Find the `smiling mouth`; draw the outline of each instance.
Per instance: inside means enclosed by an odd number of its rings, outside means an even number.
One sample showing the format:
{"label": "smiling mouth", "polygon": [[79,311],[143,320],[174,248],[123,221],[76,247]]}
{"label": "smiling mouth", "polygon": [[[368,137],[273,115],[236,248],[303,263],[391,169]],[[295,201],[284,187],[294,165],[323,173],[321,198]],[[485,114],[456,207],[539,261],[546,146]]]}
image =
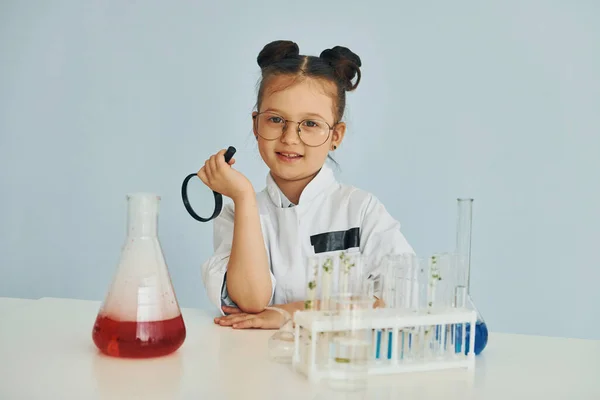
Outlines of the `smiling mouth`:
{"label": "smiling mouth", "polygon": [[302,155],[296,153],[282,152],[276,152],[277,155],[288,159],[299,159],[303,157]]}

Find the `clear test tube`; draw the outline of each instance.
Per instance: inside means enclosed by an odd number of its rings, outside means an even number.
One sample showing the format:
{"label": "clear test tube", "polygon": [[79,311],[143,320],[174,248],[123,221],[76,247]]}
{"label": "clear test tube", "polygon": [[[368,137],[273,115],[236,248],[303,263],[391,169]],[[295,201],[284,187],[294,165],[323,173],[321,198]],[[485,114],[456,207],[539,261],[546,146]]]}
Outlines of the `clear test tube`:
{"label": "clear test tube", "polygon": [[333,351],[328,380],[331,388],[349,390],[360,390],[366,387],[368,379],[368,371],[372,356],[372,327],[371,321],[373,298],[360,293],[353,293],[339,294],[331,297],[332,326],[336,334],[333,339]]}
{"label": "clear test tube", "polygon": [[455,277],[457,261],[457,256],[453,253],[436,253],[431,258],[430,286],[432,291],[431,295],[432,307],[441,308],[448,308],[453,306],[455,294]]}
{"label": "clear test tube", "polygon": [[417,303],[414,308],[420,313],[427,312],[430,306],[430,293],[429,289],[430,271],[430,264],[428,258],[421,258],[418,260],[417,273]]}
{"label": "clear test tube", "polygon": [[[399,268],[401,268],[400,255],[394,254],[388,254],[382,257],[379,280],[381,296],[380,299],[385,308],[395,308],[398,306],[396,302],[397,298],[397,279]],[[374,356],[376,360],[384,360],[392,358],[392,330],[384,329],[377,329],[373,331],[374,339]]]}
{"label": "clear test tube", "polygon": [[306,273],[307,273],[306,280],[306,292],[304,306],[304,310],[319,310],[319,296],[318,294],[321,289],[321,276],[320,271],[322,257],[318,255],[308,257]]}
{"label": "clear test tube", "polygon": [[[414,310],[418,307],[418,275],[420,266],[418,257],[413,254],[404,254],[402,257],[402,264],[403,266],[401,275],[398,280],[398,286],[402,288],[397,297],[397,301],[401,306],[402,309],[407,311]],[[411,327],[402,329],[398,333],[398,359],[402,360],[410,358],[411,343],[414,330]]]}
{"label": "clear test tube", "polygon": [[[385,308],[395,308],[395,289],[397,266],[397,255],[388,254],[382,258],[382,299]],[[376,329],[375,358],[378,360],[384,360],[389,359],[391,355],[390,353],[392,345],[391,339],[392,335],[392,332],[386,329]]]}
{"label": "clear test tube", "polygon": [[[453,253],[441,253],[432,255],[430,279],[431,297],[432,307],[436,309],[444,309],[451,308],[454,303],[454,293],[455,284],[453,275],[456,269],[456,255]],[[451,325],[436,325],[433,329],[432,351],[438,356],[443,357],[448,349],[453,349],[453,338],[452,331],[453,329]]]}
{"label": "clear test tube", "polygon": [[[364,280],[363,271],[363,258],[361,253],[357,252],[349,252],[343,251],[338,254],[337,267],[333,272],[337,271],[337,292],[342,294],[347,293],[359,293],[364,289],[363,284]],[[334,296],[336,293],[332,293]]]}
{"label": "clear test tube", "polygon": [[331,297],[334,291],[334,285],[333,278],[334,274],[335,260],[332,255],[326,255],[319,258],[320,262],[320,267],[319,265],[321,280],[321,288],[320,295],[321,299],[320,304],[320,310],[328,310]]}
{"label": "clear test tube", "polygon": [[410,309],[414,307],[414,297],[413,292],[415,291],[416,283],[415,275],[418,268],[418,258],[413,254],[403,254],[401,257],[401,269],[397,280],[398,286],[401,290],[398,291],[397,298],[397,302],[400,308],[406,309]]}
{"label": "clear test tube", "polygon": [[[398,302],[403,302],[403,309],[416,313],[428,312],[428,283],[429,265],[427,259],[420,258],[415,255],[403,254],[404,272],[404,276],[399,279],[400,283],[399,286],[403,286],[404,290],[404,294],[398,295]],[[404,360],[411,360],[417,357],[420,353],[419,348],[423,346],[423,342],[424,330],[417,327],[406,327],[399,332],[398,343],[399,354],[397,359]]]}
{"label": "clear test tube", "polygon": [[[393,271],[391,282],[392,288],[389,293],[391,307],[400,310],[407,311],[413,309],[413,303],[416,279],[415,278],[415,272],[418,268],[418,258],[413,254],[407,253],[390,256]],[[400,329],[396,333],[388,332],[387,339],[387,359],[403,360],[408,349],[410,329]]]}

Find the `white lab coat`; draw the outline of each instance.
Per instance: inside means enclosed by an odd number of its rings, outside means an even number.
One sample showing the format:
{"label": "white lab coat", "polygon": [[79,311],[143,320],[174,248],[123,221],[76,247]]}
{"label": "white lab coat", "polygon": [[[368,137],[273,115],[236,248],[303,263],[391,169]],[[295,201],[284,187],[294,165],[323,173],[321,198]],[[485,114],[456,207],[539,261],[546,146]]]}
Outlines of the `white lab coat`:
{"label": "white lab coat", "polygon": [[[270,305],[305,300],[307,276],[306,265],[308,257],[315,254],[315,250],[322,252],[341,250],[360,251],[365,260],[364,265],[371,278],[377,277],[381,259],[387,254],[415,253],[401,232],[399,223],[386,210],[383,204],[371,194],[351,186],[339,183],[329,166],[325,165],[302,192],[298,205],[293,205],[285,197],[269,173],[265,189],[256,194],[263,236],[270,264],[272,287]],[[214,221],[214,253],[202,266],[202,277],[209,300],[222,311],[221,305],[236,306],[228,296],[225,283],[227,266],[233,238],[234,204],[225,204],[222,212]],[[311,238],[324,233],[346,231],[346,239],[341,241],[329,236],[319,246],[311,244]],[[330,241],[338,247],[332,249]]]}

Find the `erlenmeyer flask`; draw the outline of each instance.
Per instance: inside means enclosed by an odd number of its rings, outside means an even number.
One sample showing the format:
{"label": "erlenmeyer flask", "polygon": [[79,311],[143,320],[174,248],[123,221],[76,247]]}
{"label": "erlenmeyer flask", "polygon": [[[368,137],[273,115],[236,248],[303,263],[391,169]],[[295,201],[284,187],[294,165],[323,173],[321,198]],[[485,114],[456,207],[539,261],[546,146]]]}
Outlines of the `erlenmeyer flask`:
{"label": "erlenmeyer flask", "polygon": [[163,356],[176,351],[184,342],[186,335],[186,329],[157,234],[159,196],[145,193],[127,195],[128,208],[127,237],[121,252],[119,265],[108,293],[99,311],[93,329],[92,338],[97,347],[104,353],[110,356],[133,358],[143,358]]}
{"label": "erlenmeyer flask", "polygon": [[[473,199],[469,198],[458,198],[456,242],[457,267],[455,294],[455,305],[458,307],[467,307],[473,309],[477,312],[477,320],[475,330],[475,355],[480,354],[486,346],[488,341],[488,331],[486,323],[475,305],[470,294],[470,275],[471,253],[472,219],[472,209]],[[461,352],[460,347],[462,338],[462,327],[457,327],[456,351]],[[466,342],[465,355],[469,350],[471,329],[470,324],[466,324]]]}

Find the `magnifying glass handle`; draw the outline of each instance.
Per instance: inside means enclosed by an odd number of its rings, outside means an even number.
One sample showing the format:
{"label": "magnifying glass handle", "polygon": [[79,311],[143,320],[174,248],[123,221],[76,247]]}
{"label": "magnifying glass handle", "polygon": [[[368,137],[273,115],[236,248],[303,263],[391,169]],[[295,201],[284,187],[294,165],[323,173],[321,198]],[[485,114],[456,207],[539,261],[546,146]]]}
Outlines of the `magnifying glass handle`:
{"label": "magnifying glass handle", "polygon": [[[181,190],[182,199],[185,207],[189,214],[195,219],[201,222],[208,222],[215,218],[219,215],[222,210],[223,201],[222,196],[220,193],[213,191],[215,202],[215,206],[213,214],[210,217],[206,218],[201,217],[194,211],[189,202],[187,194],[187,186],[191,178],[198,175],[195,173],[191,173],[184,179]],[[226,162],[229,163],[236,151],[235,147],[230,146],[225,153],[224,156]]]}

